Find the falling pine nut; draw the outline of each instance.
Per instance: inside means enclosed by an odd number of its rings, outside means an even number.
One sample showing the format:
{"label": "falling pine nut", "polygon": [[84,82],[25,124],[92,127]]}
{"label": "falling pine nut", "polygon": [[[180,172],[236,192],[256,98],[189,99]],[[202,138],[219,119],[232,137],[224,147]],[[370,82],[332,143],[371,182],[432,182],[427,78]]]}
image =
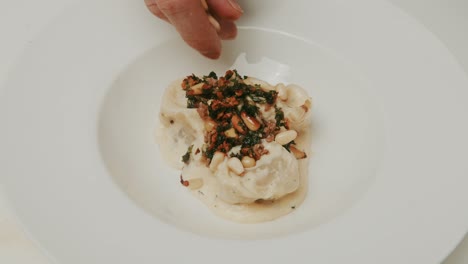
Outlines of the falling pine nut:
{"label": "falling pine nut", "polygon": [[236,157],[233,157],[229,159],[227,163],[229,169],[233,171],[235,174],[240,175],[244,172],[244,167],[240,160]]}
{"label": "falling pine nut", "polygon": [[213,26],[216,30],[218,32],[220,32],[221,28],[220,24],[212,15],[208,15],[208,19],[209,21]]}
{"label": "falling pine nut", "polygon": [[217,168],[223,161],[225,157],[225,154],[221,152],[217,151],[218,152],[215,152],[212,159],[211,158],[211,162],[209,166],[209,167],[211,171],[215,171]]}
{"label": "falling pine nut", "polygon": [[205,11],[208,11],[209,8],[207,3],[206,0],[201,0],[202,7],[203,7]]}
{"label": "falling pine nut", "polygon": [[294,130],[287,130],[276,135],[275,140],[275,141],[281,145],[283,145],[287,144],[292,141],[296,139],[297,135],[297,132]]}

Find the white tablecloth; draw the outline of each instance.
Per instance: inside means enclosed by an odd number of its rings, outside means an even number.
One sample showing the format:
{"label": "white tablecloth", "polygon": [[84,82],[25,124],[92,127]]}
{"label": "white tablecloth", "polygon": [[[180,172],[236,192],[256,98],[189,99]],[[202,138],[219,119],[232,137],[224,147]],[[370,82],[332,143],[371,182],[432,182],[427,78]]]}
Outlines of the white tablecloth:
{"label": "white tablecloth", "polygon": [[[21,52],[24,46],[32,39],[57,15],[72,3],[79,0],[48,0],[34,1],[0,0],[0,84],[5,80],[9,70],[14,64],[16,58]],[[390,0],[395,4],[401,7],[409,14],[415,17],[444,42],[468,73],[468,0]],[[11,209],[7,204],[0,185],[0,263],[25,264],[45,264],[50,263],[43,254],[25,235],[16,221]],[[465,239],[451,255],[445,260],[443,264],[468,264],[468,236]],[[467,208],[460,208],[460,210],[467,210]]]}

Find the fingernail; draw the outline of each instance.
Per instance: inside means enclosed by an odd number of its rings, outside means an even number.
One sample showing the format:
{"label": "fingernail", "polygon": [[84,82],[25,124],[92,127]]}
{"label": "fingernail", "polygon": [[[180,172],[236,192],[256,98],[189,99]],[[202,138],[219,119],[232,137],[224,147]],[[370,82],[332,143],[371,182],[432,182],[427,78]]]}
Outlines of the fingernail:
{"label": "fingernail", "polygon": [[237,2],[236,0],[228,0],[229,3],[233,8],[242,13],[244,12],[240,6]]}

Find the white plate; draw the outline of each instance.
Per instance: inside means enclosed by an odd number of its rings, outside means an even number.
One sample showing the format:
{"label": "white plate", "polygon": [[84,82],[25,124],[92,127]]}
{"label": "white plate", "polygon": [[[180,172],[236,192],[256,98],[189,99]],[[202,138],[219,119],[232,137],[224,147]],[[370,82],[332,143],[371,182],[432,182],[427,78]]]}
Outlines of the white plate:
{"label": "white plate", "polygon": [[[435,263],[441,261],[464,235],[468,226],[468,213],[460,210],[468,201],[464,188],[468,182],[467,148],[468,80],[444,46],[417,23],[384,1],[295,1],[294,5],[285,1],[245,1],[246,12],[238,40],[225,44],[223,57],[218,61],[207,61],[183,45],[171,28],[153,19],[139,1],[83,1],[61,16],[31,44],[11,75],[1,100],[2,133],[0,155],[2,162],[0,170],[1,180],[21,221],[34,238],[57,260],[64,263],[137,263],[205,261],[209,263],[267,262],[282,263],[291,259],[299,263]],[[217,218],[179,186],[176,173],[166,168],[153,138],[161,92],[169,81],[192,72],[223,71],[245,52],[248,61],[237,65],[242,73],[268,79],[299,83],[309,90],[314,99],[314,154],[311,161],[310,189],[307,200],[292,214],[273,222],[257,225],[238,225]]]}

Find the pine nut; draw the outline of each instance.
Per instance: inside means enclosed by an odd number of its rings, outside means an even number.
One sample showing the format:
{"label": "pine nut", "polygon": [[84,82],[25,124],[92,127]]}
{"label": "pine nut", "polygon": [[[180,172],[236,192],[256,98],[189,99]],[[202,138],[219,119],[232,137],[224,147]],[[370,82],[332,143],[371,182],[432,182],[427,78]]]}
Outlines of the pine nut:
{"label": "pine nut", "polygon": [[234,70],[230,78],[228,79],[231,80],[235,80],[237,77],[237,75],[235,71]]}
{"label": "pine nut", "polygon": [[221,152],[217,151],[218,152],[215,152],[212,159],[211,158],[211,162],[209,166],[209,167],[211,171],[215,171],[217,168],[223,161],[225,157],[225,154]]}
{"label": "pine nut", "polygon": [[209,21],[213,26],[216,30],[218,33],[221,29],[221,27],[219,23],[213,16],[209,15],[208,14],[208,19]]}
{"label": "pine nut", "polygon": [[244,168],[250,168],[255,167],[256,163],[255,159],[252,158],[248,156],[244,156],[241,161]]}
{"label": "pine nut", "polygon": [[203,179],[201,178],[195,178],[187,180],[189,182],[188,187],[189,189],[194,190],[201,188],[203,185]]}
{"label": "pine nut", "polygon": [[242,122],[238,115],[233,115],[231,119],[231,122],[233,126],[239,133],[244,134],[246,133],[245,129],[242,126]]}
{"label": "pine nut", "polygon": [[201,0],[201,3],[205,11],[208,11],[209,8],[207,3],[206,0]]}
{"label": "pine nut", "polygon": [[205,122],[205,129],[207,132],[211,132],[216,126],[216,122],[210,119],[206,121]]}
{"label": "pine nut", "polygon": [[241,112],[241,117],[247,127],[252,131],[257,131],[260,127],[260,122],[254,117],[252,117],[248,115],[244,112]]}
{"label": "pine nut", "polygon": [[228,160],[227,165],[235,174],[240,175],[244,172],[244,168],[240,160],[236,157],[233,157]]}
{"label": "pine nut", "polygon": [[297,132],[294,130],[287,130],[276,135],[275,140],[278,143],[282,145],[283,145],[287,144],[297,138]]}
{"label": "pine nut", "polygon": [[295,159],[302,159],[307,157],[306,153],[300,150],[293,146],[290,146],[290,150],[292,154],[297,158]]}
{"label": "pine nut", "polygon": [[282,101],[286,101],[288,98],[287,90],[284,84],[281,83],[277,85],[278,98],[282,100]]}
{"label": "pine nut", "polygon": [[226,130],[224,133],[226,137],[231,138],[237,138],[237,133],[235,129],[233,128],[229,128],[231,129]]}
{"label": "pine nut", "polygon": [[199,83],[189,88],[193,91],[193,95],[199,95],[203,93],[202,88],[204,84],[202,81],[201,83]]}
{"label": "pine nut", "polygon": [[208,19],[209,21],[216,30],[218,32],[220,32],[221,28],[220,23],[211,15],[209,11],[209,7],[207,1],[205,0],[201,0],[201,4],[203,8],[206,12],[208,16]]}

